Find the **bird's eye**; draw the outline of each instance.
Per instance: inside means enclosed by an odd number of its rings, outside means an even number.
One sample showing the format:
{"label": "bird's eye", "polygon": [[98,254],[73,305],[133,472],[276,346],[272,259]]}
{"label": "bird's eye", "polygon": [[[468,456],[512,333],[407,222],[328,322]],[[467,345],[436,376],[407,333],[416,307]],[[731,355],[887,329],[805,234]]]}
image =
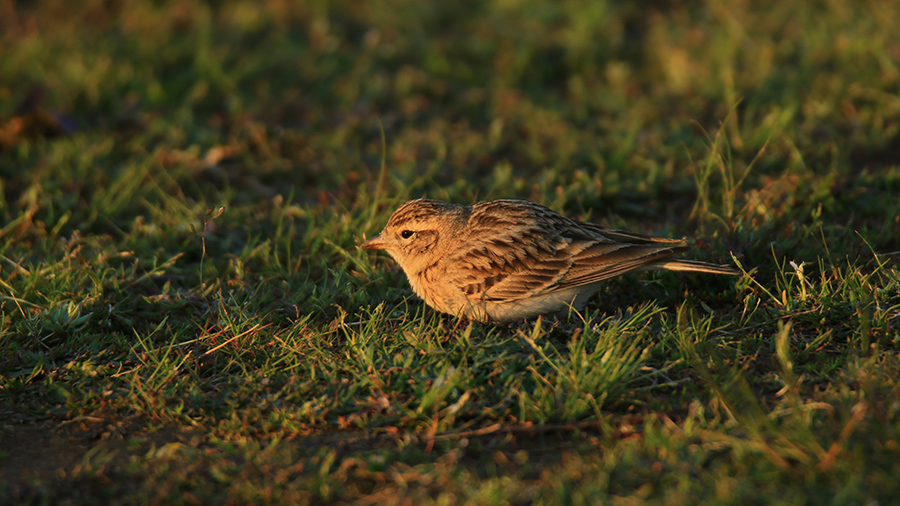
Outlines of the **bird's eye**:
{"label": "bird's eye", "polygon": [[410,230],[403,230],[400,235],[404,239],[408,239],[413,236],[415,232],[414,232]]}

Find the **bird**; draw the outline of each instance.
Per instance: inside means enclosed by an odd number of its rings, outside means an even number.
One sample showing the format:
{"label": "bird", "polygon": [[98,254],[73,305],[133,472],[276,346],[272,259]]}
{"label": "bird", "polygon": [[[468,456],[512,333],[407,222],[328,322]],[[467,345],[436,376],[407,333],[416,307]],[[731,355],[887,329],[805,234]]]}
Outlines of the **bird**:
{"label": "bird", "polygon": [[683,240],[659,238],[570,219],[546,207],[530,201],[512,199],[484,201],[466,205],[422,198],[406,202],[392,214],[383,230],[360,245],[363,250],[384,250],[400,265],[416,295],[436,311],[479,322],[506,323],[530,319],[539,315],[559,314],[570,309],[581,310],[607,279],[632,271],[663,270],[731,275],[740,273],[728,266],[671,257],[690,250]]}

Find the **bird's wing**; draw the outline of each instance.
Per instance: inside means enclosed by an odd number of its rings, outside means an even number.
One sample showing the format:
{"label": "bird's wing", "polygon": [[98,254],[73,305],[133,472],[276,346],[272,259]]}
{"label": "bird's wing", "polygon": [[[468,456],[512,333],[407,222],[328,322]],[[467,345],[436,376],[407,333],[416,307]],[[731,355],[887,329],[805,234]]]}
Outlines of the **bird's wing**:
{"label": "bird's wing", "polygon": [[[690,247],[654,244],[601,243],[584,244],[584,249],[573,253],[573,265],[565,277],[559,283],[556,288],[561,289],[593,283],[613,277],[635,269],[653,264],[677,254],[687,251]],[[576,244],[572,249],[578,249],[581,245]]]}
{"label": "bird's wing", "polygon": [[573,266],[574,260],[568,249],[569,243],[560,237],[549,237],[537,227],[527,228],[517,227],[515,232],[496,233],[492,237],[463,244],[445,265],[451,266],[446,270],[447,280],[456,286],[469,298],[475,300],[486,300],[511,301],[533,296],[556,287]]}
{"label": "bird's wing", "polygon": [[606,228],[589,222],[578,222],[556,215],[549,215],[546,219],[554,231],[568,241],[568,251],[573,263],[570,269],[554,288],[561,289],[590,284],[622,274],[631,270],[652,264],[672,256],[689,250],[689,247],[681,246],[682,240],[661,238],[625,231]]}
{"label": "bird's wing", "polygon": [[[523,223],[524,217],[493,215],[483,218],[484,227],[477,226],[482,222],[476,219],[469,222],[472,240],[464,241],[445,264],[447,280],[455,286],[470,299],[486,301],[512,301],[535,296],[548,292],[597,282],[672,256],[690,248],[677,246],[678,240],[659,239],[639,234],[607,229],[591,224],[576,222],[555,214],[539,216]],[[507,219],[509,223],[498,223]]]}
{"label": "bird's wing", "polygon": [[627,231],[606,228],[592,223],[580,222],[577,224],[582,228],[587,230],[591,233],[613,241],[629,244],[676,244],[685,242],[681,239],[672,239],[655,237]]}

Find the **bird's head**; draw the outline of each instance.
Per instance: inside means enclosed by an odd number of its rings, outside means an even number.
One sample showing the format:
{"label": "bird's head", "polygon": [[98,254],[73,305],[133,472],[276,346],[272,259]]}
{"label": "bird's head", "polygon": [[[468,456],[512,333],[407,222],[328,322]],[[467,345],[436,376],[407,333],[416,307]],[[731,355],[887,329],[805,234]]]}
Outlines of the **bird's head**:
{"label": "bird's head", "polygon": [[360,245],[362,249],[384,250],[393,257],[408,275],[421,271],[433,260],[435,248],[452,234],[457,221],[457,215],[463,206],[427,199],[416,199],[408,202],[394,212],[382,232]]}

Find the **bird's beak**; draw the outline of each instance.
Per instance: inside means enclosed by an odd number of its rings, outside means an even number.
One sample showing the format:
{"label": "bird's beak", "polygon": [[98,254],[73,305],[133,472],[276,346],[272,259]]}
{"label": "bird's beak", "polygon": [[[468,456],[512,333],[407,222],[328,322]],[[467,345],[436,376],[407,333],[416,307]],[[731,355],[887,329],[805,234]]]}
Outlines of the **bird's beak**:
{"label": "bird's beak", "polygon": [[387,242],[383,239],[381,234],[377,234],[359,246],[362,249],[368,249],[383,250],[387,248]]}

